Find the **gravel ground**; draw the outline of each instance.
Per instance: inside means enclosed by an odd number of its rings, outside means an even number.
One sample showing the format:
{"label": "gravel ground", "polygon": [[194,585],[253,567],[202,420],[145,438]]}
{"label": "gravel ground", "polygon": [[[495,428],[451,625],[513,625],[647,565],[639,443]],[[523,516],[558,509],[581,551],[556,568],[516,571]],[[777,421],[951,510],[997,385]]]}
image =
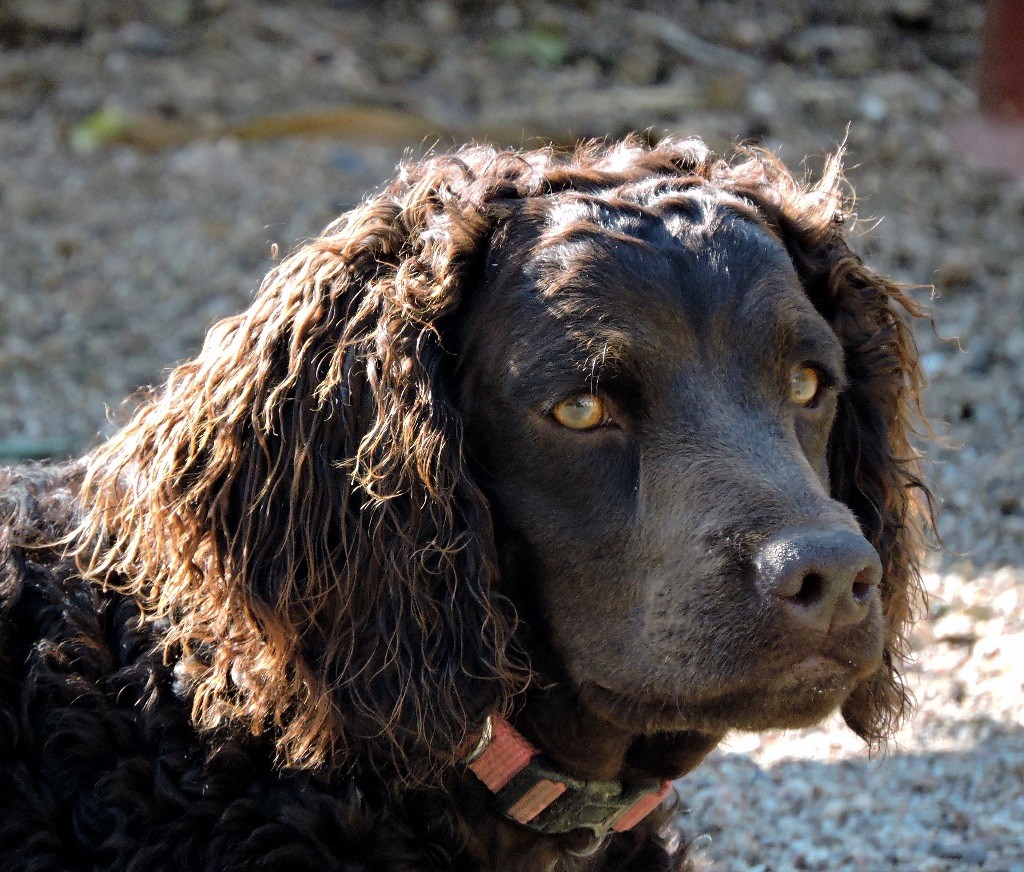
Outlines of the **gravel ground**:
{"label": "gravel ground", "polygon": [[[860,0],[829,8],[815,0],[648,3],[642,13],[599,2],[576,5],[412,3],[404,14],[358,3],[0,0],[0,442],[0,455],[78,452],[109,427],[106,409],[195,350],[211,320],[244,307],[269,262],[272,243],[287,249],[387,177],[404,147],[423,148],[421,126],[466,137],[605,135],[635,127],[700,135],[720,149],[741,138],[761,141],[794,165],[807,154],[810,171],[845,137],[862,230],[855,242],[874,266],[921,288],[937,323],[917,330],[931,384],[925,401],[940,440],[926,446],[942,502],[939,524],[946,548],[932,555],[926,579],[932,602],[914,637],[917,710],[883,759],[869,759],[858,741],[837,723],[798,733],[737,736],[679,785],[689,811],[683,820],[710,872],[741,870],[1024,870],[1024,331],[1024,186],[973,168],[951,152],[947,125],[975,109],[971,88],[983,9],[978,1]],[[272,137],[280,113],[304,113],[298,127],[328,135]],[[367,117],[354,108],[367,104],[387,110]]]}

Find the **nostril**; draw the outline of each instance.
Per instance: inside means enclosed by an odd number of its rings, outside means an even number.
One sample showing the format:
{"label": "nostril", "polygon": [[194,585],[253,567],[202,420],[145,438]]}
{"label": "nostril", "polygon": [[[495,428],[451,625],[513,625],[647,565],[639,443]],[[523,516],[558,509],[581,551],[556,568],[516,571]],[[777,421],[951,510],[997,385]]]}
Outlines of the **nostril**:
{"label": "nostril", "polygon": [[871,592],[875,584],[875,573],[873,567],[865,567],[855,576],[852,588],[852,595],[854,600],[859,604],[865,600]]}
{"label": "nostril", "polygon": [[794,594],[785,598],[801,606],[811,606],[818,602],[822,597],[826,584],[825,578],[817,572],[809,572],[803,578],[799,590]]}

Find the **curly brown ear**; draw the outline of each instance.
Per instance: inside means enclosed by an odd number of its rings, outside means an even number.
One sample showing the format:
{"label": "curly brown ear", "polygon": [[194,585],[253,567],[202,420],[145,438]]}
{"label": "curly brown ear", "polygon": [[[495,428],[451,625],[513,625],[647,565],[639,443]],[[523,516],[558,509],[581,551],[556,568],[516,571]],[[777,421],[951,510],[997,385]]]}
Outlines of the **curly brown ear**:
{"label": "curly brown ear", "polygon": [[920,457],[909,441],[916,429],[927,430],[919,399],[924,380],[907,316],[921,317],[924,313],[899,286],[870,270],[843,240],[843,196],[840,154],[829,159],[822,179],[814,186],[801,185],[772,155],[754,151],[751,160],[733,169],[737,193],[752,201],[787,248],[810,299],[829,322],[843,345],[849,385],[841,396],[829,446],[829,466],[833,496],[850,507],[883,562],[881,593],[887,628],[884,662],[878,670],[855,689],[841,710],[848,725],[873,745],[879,745],[897,729],[910,701],[900,673],[908,652],[908,628],[925,601],[919,571],[924,549],[924,529],[932,524],[930,493],[918,470]]}
{"label": "curly brown ear", "polygon": [[503,708],[525,680],[511,645],[514,617],[495,590],[496,570],[488,507],[462,461],[460,421],[446,393],[440,325],[456,308],[474,272],[489,225],[467,190],[475,180],[466,163],[452,157],[415,164],[383,193],[332,224],[323,235],[285,260],[268,276],[249,311],[215,325],[198,357],[174,370],[165,387],[147,399],[124,429],[90,456],[78,559],[86,574],[139,596],[151,620],[164,622],[162,643],[193,695],[193,719],[201,728],[232,728],[273,735],[281,762],[300,767],[346,766],[357,756],[394,768],[409,781],[427,777],[449,764],[487,714]]}
{"label": "curly brown ear", "polygon": [[908,708],[909,698],[900,673],[909,651],[907,632],[925,603],[919,565],[925,549],[923,530],[931,521],[931,494],[919,474],[917,453],[909,442],[917,421],[923,422],[919,397],[923,381],[916,347],[905,315],[921,316],[920,310],[898,286],[874,273],[843,245],[830,269],[827,287],[834,309],[830,322],[844,346],[850,387],[842,394],[829,446],[829,461],[834,495],[853,510],[865,534],[881,556],[883,567],[881,594],[887,630],[884,665],[850,695],[842,711],[848,726],[876,746],[894,733]]}

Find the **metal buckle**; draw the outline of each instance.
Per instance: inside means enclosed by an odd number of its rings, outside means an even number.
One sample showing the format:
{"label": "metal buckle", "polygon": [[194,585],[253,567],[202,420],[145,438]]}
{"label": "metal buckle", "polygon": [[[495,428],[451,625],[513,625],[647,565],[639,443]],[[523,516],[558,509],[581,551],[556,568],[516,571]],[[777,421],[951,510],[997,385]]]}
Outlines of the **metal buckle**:
{"label": "metal buckle", "polygon": [[662,789],[661,782],[627,789],[620,781],[584,781],[570,777],[553,767],[540,757],[536,757],[496,794],[496,802],[500,811],[508,818],[515,820],[507,811],[537,783],[543,780],[566,785],[566,790],[545,809],[524,824],[528,827],[545,834],[565,833],[580,828],[590,829],[596,839],[590,850],[596,850],[623,814],[641,799]]}
{"label": "metal buckle", "polygon": [[493,736],[493,724],[491,716],[488,716],[485,721],[483,729],[480,737],[473,749],[463,758],[463,762],[468,765],[474,762],[482,755],[492,740]]}

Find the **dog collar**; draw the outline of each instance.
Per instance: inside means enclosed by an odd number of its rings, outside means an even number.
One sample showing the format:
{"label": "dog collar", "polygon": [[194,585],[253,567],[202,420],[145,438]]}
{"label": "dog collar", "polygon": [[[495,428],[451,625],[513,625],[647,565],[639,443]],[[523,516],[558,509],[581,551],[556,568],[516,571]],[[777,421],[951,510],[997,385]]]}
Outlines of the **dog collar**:
{"label": "dog collar", "polygon": [[624,832],[632,828],[662,803],[671,788],[670,781],[652,782],[644,786],[630,787],[617,780],[585,781],[561,773],[542,756],[539,750],[502,718],[491,715],[475,748],[465,759],[468,767],[494,795],[497,808],[506,817],[533,830],[547,834],[562,833],[581,828],[592,830],[598,844],[610,831]]}

